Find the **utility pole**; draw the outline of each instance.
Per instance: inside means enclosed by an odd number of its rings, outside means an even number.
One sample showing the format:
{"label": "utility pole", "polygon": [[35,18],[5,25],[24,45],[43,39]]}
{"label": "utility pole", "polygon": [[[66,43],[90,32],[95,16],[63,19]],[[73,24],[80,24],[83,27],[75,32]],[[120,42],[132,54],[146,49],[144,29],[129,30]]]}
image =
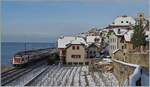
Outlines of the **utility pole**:
{"label": "utility pole", "polygon": [[24,47],[25,51],[25,56],[26,54],[26,49],[27,51],[26,46],[26,35],[25,37],[25,44],[24,42],[25,49]]}

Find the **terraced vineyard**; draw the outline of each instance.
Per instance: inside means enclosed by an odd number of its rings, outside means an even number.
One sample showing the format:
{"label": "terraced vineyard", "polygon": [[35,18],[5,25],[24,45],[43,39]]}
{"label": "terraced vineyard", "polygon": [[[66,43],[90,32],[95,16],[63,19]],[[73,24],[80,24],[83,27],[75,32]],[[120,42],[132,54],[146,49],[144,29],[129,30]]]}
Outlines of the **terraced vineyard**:
{"label": "terraced vineyard", "polygon": [[109,73],[95,72],[89,72],[88,66],[74,66],[70,67],[58,66],[55,65],[51,66],[43,73],[37,77],[28,84],[26,85],[31,86],[118,86],[118,82],[113,74],[108,72]]}

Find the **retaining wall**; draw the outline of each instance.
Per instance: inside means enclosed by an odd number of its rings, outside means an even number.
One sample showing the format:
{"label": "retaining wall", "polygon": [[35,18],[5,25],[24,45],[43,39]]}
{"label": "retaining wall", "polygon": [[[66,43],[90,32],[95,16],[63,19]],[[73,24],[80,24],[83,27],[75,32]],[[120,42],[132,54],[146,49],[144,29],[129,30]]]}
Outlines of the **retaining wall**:
{"label": "retaining wall", "polygon": [[114,68],[113,72],[117,79],[119,83],[119,85],[122,85],[120,86],[124,85],[125,79],[126,81],[129,77],[134,71],[136,67],[132,66],[130,66],[126,64],[121,63],[114,60],[113,59],[113,64]]}

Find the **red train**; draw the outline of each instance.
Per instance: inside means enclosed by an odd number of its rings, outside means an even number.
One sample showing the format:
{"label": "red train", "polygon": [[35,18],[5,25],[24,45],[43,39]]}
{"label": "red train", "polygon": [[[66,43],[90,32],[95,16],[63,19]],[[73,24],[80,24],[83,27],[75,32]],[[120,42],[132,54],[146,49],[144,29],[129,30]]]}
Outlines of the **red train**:
{"label": "red train", "polygon": [[52,49],[53,51],[53,48],[48,48],[46,49],[40,49],[28,51],[24,51],[16,53],[13,57],[12,62],[13,66],[18,67],[23,66],[27,64],[31,63],[37,60],[43,59],[50,55],[52,53],[50,53]]}

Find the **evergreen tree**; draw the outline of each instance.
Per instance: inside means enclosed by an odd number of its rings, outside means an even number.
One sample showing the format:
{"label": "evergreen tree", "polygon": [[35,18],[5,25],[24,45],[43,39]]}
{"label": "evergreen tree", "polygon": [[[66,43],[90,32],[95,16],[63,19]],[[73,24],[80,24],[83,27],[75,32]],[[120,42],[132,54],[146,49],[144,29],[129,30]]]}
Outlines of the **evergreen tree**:
{"label": "evergreen tree", "polygon": [[145,34],[144,29],[141,23],[141,22],[137,25],[136,25],[133,27],[134,31],[133,35],[131,39],[131,41],[133,44],[134,48],[138,49],[139,52],[141,46],[145,45],[146,41],[145,38]]}

